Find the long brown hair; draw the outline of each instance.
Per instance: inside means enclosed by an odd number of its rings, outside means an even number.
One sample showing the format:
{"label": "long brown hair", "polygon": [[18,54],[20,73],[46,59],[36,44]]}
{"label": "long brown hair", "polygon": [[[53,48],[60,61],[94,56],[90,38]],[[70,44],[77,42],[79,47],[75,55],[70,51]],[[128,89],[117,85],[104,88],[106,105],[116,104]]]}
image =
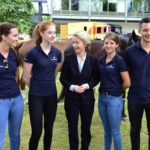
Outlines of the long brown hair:
{"label": "long brown hair", "polygon": [[40,34],[40,32],[44,33],[44,31],[48,29],[49,26],[55,26],[56,28],[56,25],[51,21],[45,21],[43,22],[42,22],[36,25],[34,31],[34,40],[36,45],[40,44],[42,42],[42,38]]}

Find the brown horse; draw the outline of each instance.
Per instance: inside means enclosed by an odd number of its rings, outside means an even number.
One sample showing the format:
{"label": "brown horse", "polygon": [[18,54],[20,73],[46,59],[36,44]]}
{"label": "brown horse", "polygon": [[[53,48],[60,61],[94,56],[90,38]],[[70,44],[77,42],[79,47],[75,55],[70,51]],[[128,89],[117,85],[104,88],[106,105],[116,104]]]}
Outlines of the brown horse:
{"label": "brown horse", "polygon": [[[31,40],[19,43],[17,45],[15,49],[19,55],[19,62],[20,66],[23,66],[24,58],[24,57],[29,50],[33,47],[35,46],[34,40],[32,38]],[[57,41],[52,44],[52,45],[60,50],[62,54],[62,60],[64,60],[64,52],[66,48],[67,48],[70,43],[71,45],[72,40],[70,38],[69,40],[61,41]]]}
{"label": "brown horse", "polygon": [[[24,58],[26,54],[31,48],[35,46],[34,40],[31,40],[27,41],[19,43],[18,44],[15,49],[18,54],[18,58],[20,66],[23,67]],[[64,59],[64,57],[65,53],[70,52],[72,49],[68,47],[72,47],[72,41],[70,38],[69,40],[61,41],[57,41],[52,44],[52,45],[60,50],[62,54],[62,62],[60,63],[63,63]],[[103,45],[103,41],[92,41],[92,46],[90,52],[92,54],[98,57],[98,58],[104,54],[104,50],[102,50]],[[19,84],[21,88],[21,90],[24,90],[25,89],[25,85],[23,81],[22,80],[21,78],[19,81]]]}
{"label": "brown horse", "polygon": [[[26,54],[31,48],[35,46],[34,40],[33,39],[28,41],[18,43],[16,47],[15,46],[15,50],[18,54],[19,65],[22,67],[23,67],[24,58]],[[63,63],[64,59],[64,52],[66,48],[67,48],[70,43],[71,45],[72,40],[70,39],[63,41],[59,41],[59,42],[57,41],[52,44],[52,45],[60,50],[62,54],[62,62],[60,63]],[[21,90],[25,90],[25,85],[22,79],[19,80],[18,78],[19,81],[18,82],[20,86]]]}
{"label": "brown horse", "polygon": [[[19,62],[20,66],[23,66],[24,57],[28,51],[30,49],[35,46],[34,40],[33,39],[31,40],[19,43],[18,44],[15,49],[19,55]],[[132,44],[138,40],[139,40],[139,37],[135,34],[134,29],[132,33],[129,33],[125,35],[126,34],[122,35],[118,35],[120,36],[120,49],[121,49],[120,53],[122,56],[122,50],[124,53],[125,48],[130,45]],[[72,40],[70,38],[69,40],[61,41],[57,41],[52,44],[52,45],[60,50],[62,54],[62,64],[64,60],[64,53],[66,50],[69,54],[72,50],[68,50],[71,48],[71,44]],[[103,45],[103,41],[99,40],[94,40],[92,41],[91,50],[88,52],[90,53],[98,57],[98,58],[104,54],[103,50],[102,49]]]}
{"label": "brown horse", "polygon": [[[97,57],[98,59],[105,54],[105,51],[103,47],[103,41],[99,40],[92,40],[91,46],[91,50],[90,48],[89,53]],[[118,54],[122,56],[124,56],[125,49],[129,46],[133,44],[134,42],[131,38],[131,36],[121,35],[119,35],[120,39],[120,49],[118,50]],[[65,52],[65,56],[70,54],[74,52],[74,49],[71,43],[66,49]],[[58,101],[64,100],[63,99],[65,95],[65,89],[63,88],[61,93],[58,99]],[[121,94],[124,95],[125,95],[125,91]]]}
{"label": "brown horse", "polygon": [[[19,56],[19,62],[20,66],[23,66],[24,57],[29,50],[30,49],[35,46],[34,40],[30,40],[28,41],[22,42],[17,44],[16,50]],[[60,50],[62,54],[62,62],[60,63],[63,63],[64,59],[64,55],[66,55],[73,52],[72,41],[70,38],[69,40],[61,41],[54,42],[52,45]],[[100,58],[100,56],[104,55],[105,52],[103,48],[103,41],[99,40],[92,40],[91,48],[89,52],[91,54],[97,57],[98,58]],[[124,52],[126,48],[126,47],[131,46],[129,45],[133,44],[133,40],[132,37],[136,37],[135,32],[132,32],[132,34],[128,36],[129,35],[120,35],[120,51],[119,53],[122,57]],[[26,89],[25,88],[25,85],[21,79],[20,82],[19,81],[22,90]]]}

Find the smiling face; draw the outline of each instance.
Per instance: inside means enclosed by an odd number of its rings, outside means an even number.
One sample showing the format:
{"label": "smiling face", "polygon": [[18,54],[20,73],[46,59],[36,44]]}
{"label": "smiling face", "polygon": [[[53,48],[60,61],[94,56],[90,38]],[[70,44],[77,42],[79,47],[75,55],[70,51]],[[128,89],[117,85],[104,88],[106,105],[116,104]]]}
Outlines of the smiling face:
{"label": "smiling face", "polygon": [[147,43],[148,42],[149,44],[150,40],[150,23],[142,23],[139,29],[139,34],[140,32],[142,41],[146,42]]}
{"label": "smiling face", "polygon": [[117,47],[120,45],[118,44],[113,40],[108,38],[105,38],[104,43],[104,47],[106,51],[107,54],[110,54],[115,52]]}
{"label": "smiling face", "polygon": [[54,43],[56,35],[56,27],[52,25],[53,26],[50,26],[46,29],[48,30],[44,30],[46,31],[40,33],[41,37],[42,37],[42,41],[52,44],[50,43]]}
{"label": "smiling face", "polygon": [[83,43],[83,41],[79,38],[75,36],[73,36],[72,41],[73,46],[74,50],[75,53],[78,54],[85,52],[85,49],[87,45]]}
{"label": "smiling face", "polygon": [[3,33],[2,37],[2,40],[10,47],[15,47],[17,45],[18,37],[18,29],[16,28],[12,28],[11,30],[10,28],[10,33],[8,35],[4,35]]}

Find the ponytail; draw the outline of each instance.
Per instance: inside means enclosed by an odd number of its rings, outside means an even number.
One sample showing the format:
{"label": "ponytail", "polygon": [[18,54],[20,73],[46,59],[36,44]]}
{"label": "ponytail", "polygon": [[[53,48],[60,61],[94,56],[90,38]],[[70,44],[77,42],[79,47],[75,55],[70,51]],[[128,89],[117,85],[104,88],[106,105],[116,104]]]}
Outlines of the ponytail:
{"label": "ponytail", "polygon": [[39,30],[40,24],[38,24],[35,26],[34,33],[34,41],[36,45],[40,44],[42,41],[42,40]]}

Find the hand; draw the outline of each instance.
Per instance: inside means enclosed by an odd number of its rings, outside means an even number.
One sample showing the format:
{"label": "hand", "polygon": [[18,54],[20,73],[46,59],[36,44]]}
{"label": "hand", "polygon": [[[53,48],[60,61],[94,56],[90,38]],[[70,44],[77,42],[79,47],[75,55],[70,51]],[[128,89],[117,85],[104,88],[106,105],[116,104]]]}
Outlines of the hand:
{"label": "hand", "polygon": [[82,86],[75,85],[73,89],[76,93],[80,93],[84,92],[82,88],[80,87]]}
{"label": "hand", "polygon": [[83,91],[84,92],[87,88],[88,90],[88,84],[86,82],[84,85],[83,83],[80,87]]}

